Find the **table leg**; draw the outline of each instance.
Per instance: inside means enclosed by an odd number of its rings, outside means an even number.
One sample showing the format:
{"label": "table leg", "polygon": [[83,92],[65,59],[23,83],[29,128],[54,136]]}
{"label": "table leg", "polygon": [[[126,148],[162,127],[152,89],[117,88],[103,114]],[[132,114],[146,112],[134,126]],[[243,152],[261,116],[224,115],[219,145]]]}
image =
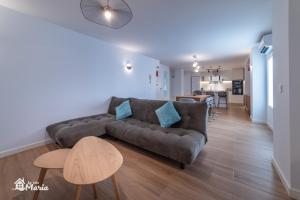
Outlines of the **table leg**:
{"label": "table leg", "polygon": [[[47,171],[47,169],[45,168],[41,168],[38,180],[38,181],[40,187],[43,183],[45,175]],[[33,200],[37,200],[38,198],[39,192],[41,191],[37,190],[36,190],[33,197]]]}
{"label": "table leg", "polygon": [[94,198],[97,199],[97,193],[96,188],[96,184],[93,184],[92,186],[93,188]]}
{"label": "table leg", "polygon": [[75,199],[75,200],[79,200],[80,198],[81,189],[81,185],[76,185]]}
{"label": "table leg", "polygon": [[114,191],[116,196],[116,200],[120,200],[119,189],[117,183],[115,174],[113,175],[112,176],[112,180],[114,188]]}

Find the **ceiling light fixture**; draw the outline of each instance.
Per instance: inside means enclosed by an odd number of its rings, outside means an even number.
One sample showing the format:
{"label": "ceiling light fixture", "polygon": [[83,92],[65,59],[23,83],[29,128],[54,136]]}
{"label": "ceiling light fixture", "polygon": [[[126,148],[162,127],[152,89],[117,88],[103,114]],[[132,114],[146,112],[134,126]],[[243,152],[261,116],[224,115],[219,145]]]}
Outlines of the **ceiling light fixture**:
{"label": "ceiling light fixture", "polygon": [[111,21],[111,19],[113,15],[112,16],[112,11],[110,7],[108,6],[107,5],[104,9],[104,17],[105,17],[107,21]]}
{"label": "ceiling light fixture", "polygon": [[198,62],[196,61],[194,61],[193,66],[195,69],[198,65]]}
{"label": "ceiling light fixture", "polygon": [[83,16],[88,20],[97,24],[111,28],[116,29],[117,29],[121,28],[127,24],[132,20],[133,16],[133,14],[130,8],[127,3],[123,0],[81,0],[80,6]]}
{"label": "ceiling light fixture", "polygon": [[[198,72],[200,68],[199,65],[198,60],[196,59],[198,59],[197,55],[193,55],[193,59],[194,59],[192,66],[194,69],[196,68],[197,69]],[[195,70],[195,71],[196,71],[196,70]]]}

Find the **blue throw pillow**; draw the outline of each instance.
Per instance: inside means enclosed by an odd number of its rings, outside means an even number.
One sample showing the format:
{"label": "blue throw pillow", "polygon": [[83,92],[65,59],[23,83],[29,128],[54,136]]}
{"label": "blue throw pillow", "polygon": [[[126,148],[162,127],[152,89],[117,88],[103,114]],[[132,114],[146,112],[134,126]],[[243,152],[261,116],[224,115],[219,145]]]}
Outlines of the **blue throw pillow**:
{"label": "blue throw pillow", "polygon": [[116,120],[121,120],[131,116],[132,114],[132,113],[131,109],[130,104],[128,99],[127,101],[125,101],[118,106],[116,108]]}
{"label": "blue throw pillow", "polygon": [[176,110],[172,102],[168,102],[166,103],[155,111],[156,114],[159,120],[161,127],[166,128],[170,127],[171,126],[177,122],[181,120],[181,118],[177,111]]}

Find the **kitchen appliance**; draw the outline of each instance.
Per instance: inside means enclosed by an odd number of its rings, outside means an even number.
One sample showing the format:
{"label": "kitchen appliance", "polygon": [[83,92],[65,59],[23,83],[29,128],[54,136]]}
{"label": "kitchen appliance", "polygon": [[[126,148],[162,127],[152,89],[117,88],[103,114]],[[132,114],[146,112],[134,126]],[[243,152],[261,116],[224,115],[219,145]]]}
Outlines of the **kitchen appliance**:
{"label": "kitchen appliance", "polygon": [[232,95],[243,95],[243,80],[233,80],[232,83]]}

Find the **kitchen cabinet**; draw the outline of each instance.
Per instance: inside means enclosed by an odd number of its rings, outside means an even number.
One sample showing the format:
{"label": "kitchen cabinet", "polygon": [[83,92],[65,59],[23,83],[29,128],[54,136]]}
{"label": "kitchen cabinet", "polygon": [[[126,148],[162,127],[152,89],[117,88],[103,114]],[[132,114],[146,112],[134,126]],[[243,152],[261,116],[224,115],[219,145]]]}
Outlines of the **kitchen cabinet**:
{"label": "kitchen cabinet", "polygon": [[[244,69],[234,69],[232,70],[221,70],[219,74],[221,76],[221,80],[225,81],[240,80],[244,80]],[[207,72],[201,72],[201,81],[203,81],[207,82],[211,81],[211,78],[212,74]]]}
{"label": "kitchen cabinet", "polygon": [[234,69],[236,70],[231,70],[232,72],[231,76],[232,80],[244,80],[244,69]]}
{"label": "kitchen cabinet", "polygon": [[[228,103],[231,104],[231,103],[234,104],[244,104],[244,95],[232,95],[232,91],[227,91],[228,99]],[[214,92],[215,94],[215,96],[214,96],[216,104],[217,104],[219,96],[218,98],[218,92],[224,92],[224,90],[219,90],[221,91],[215,90],[216,91],[207,90],[204,92]],[[219,105],[222,107],[225,105]]]}
{"label": "kitchen cabinet", "polygon": [[244,102],[244,95],[233,95],[231,90],[230,92],[229,90],[228,95],[228,99],[229,103],[238,104],[243,104]]}
{"label": "kitchen cabinet", "polygon": [[222,71],[221,74],[221,79],[224,81],[231,81],[232,79],[232,70],[225,70],[227,71]]}

